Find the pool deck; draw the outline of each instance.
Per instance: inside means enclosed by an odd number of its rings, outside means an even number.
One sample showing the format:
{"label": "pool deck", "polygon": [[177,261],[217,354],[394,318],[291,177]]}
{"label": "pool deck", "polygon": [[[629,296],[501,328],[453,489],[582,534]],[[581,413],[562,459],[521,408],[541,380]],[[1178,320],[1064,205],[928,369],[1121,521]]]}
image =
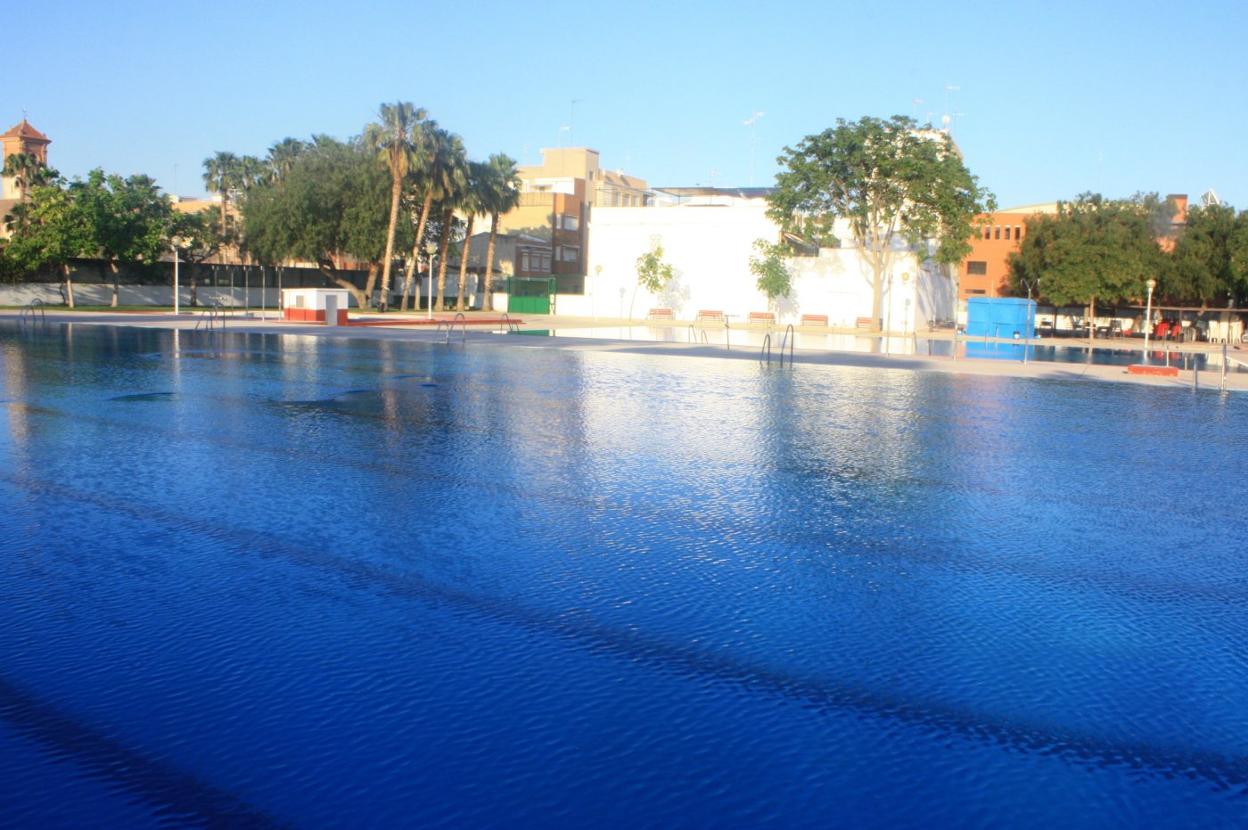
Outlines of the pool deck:
{"label": "pool deck", "polygon": [[[992,359],[806,349],[795,349],[793,357],[796,364],[842,366],[1067,381],[1095,381],[1189,389],[1193,387],[1193,372],[1180,370],[1176,377],[1129,374],[1125,366]],[[728,350],[723,345],[575,337],[501,337],[496,334],[506,326],[497,323],[500,313],[469,312],[466,342],[505,348],[535,348],[760,361],[758,346],[739,346]],[[360,339],[441,342],[446,334],[435,330],[438,317],[448,321],[455,315],[440,313],[432,326],[425,314],[387,313],[384,325],[378,325],[381,315],[362,315],[372,325],[337,327],[279,320],[271,310],[266,319],[258,315],[230,314],[225,330],[234,333],[268,333]],[[102,325],[193,330],[205,322],[200,312],[184,312],[177,316],[167,312],[75,312],[58,310],[47,312],[45,321],[34,325]],[[607,328],[644,325],[645,321],[518,314],[524,330]],[[1143,361],[1142,340],[1080,340],[1066,339],[1034,340],[1035,345],[1139,350]],[[1228,346],[1229,371],[1225,380],[1229,391],[1248,391],[1248,372],[1234,372],[1236,362],[1248,368],[1248,347]],[[1221,355],[1221,345],[1184,343],[1164,346],[1172,353]],[[1201,371],[1196,379],[1200,388],[1218,390],[1222,373],[1215,368]],[[799,327],[801,334],[865,334],[860,331],[818,327]],[[951,331],[918,332],[920,339],[949,341],[954,337]],[[768,331],[768,327],[733,323],[733,330]],[[18,310],[0,310],[0,319],[18,320]],[[723,327],[718,323],[699,327],[711,332]],[[771,327],[774,339],[784,330]],[[778,350],[773,350],[772,363],[778,362]],[[1008,345],[1018,345],[1017,341],[1001,340]]]}

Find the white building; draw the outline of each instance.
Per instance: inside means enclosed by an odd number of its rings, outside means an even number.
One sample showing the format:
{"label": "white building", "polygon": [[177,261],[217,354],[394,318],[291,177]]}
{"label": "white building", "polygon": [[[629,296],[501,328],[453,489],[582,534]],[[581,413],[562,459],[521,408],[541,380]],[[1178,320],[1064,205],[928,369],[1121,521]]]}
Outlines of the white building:
{"label": "white building", "polygon": [[[680,198],[657,198],[655,207],[594,207],[590,218],[588,263],[584,295],[559,295],[557,305],[559,314],[644,320],[651,308],[671,308],[676,319],[693,320],[700,310],[716,310],[745,321],[750,312],[775,311],[779,322],[799,322],[802,314],[827,315],[829,325],[852,327],[872,314],[872,274],[868,262],[853,245],[848,225],[839,223],[836,232],[844,247],[821,250],[817,256],[788,259],[793,281],[792,295],[769,304],[748,267],[755,240],[778,241],[779,227],[766,216],[767,204],[762,192],[704,188],[684,191]],[[884,289],[884,328],[901,332],[925,328],[929,320],[953,318],[955,286],[950,270],[928,262],[922,264],[900,239]],[[637,285],[636,259],[656,246],[663,247],[663,260],[674,267],[674,278],[662,294],[652,295]]]}

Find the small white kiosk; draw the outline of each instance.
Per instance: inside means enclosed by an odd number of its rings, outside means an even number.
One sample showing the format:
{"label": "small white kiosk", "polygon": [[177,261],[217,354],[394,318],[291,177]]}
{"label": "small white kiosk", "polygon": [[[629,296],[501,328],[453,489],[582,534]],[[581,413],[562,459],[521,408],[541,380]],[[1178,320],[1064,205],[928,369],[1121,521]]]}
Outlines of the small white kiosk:
{"label": "small white kiosk", "polygon": [[349,292],[344,289],[312,288],[290,288],[282,290],[284,317],[288,321],[321,323],[332,326],[337,325],[344,326],[348,325],[348,304]]}

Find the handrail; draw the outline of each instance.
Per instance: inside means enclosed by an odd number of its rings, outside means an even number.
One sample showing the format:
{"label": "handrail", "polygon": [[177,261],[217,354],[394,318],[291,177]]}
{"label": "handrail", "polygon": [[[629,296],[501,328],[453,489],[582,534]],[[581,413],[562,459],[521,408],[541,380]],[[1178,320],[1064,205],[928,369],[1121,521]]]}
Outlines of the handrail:
{"label": "handrail", "polygon": [[790,367],[793,363],[793,353],[795,337],[795,330],[793,324],[788,324],[781,340],[779,350],[781,363],[783,366],[784,352],[787,344],[789,352],[789,357]]}
{"label": "handrail", "polygon": [[32,326],[34,325],[36,318],[36,311],[38,314],[38,319],[41,324],[46,322],[46,311],[45,307],[46,303],[40,298],[34,298],[19,311],[19,327],[23,327],[28,316]]}
{"label": "handrail", "polygon": [[726,350],[730,350],[730,329],[729,320],[726,314],[724,317],[725,339],[725,346]]}
{"label": "handrail", "polygon": [[222,302],[218,299],[203,313],[199,317],[196,323],[195,330],[199,330],[203,326],[210,331],[214,329],[215,325],[219,323],[220,328],[224,330],[226,326],[226,319],[225,308]]}
{"label": "handrail", "polygon": [[[444,344],[449,344],[451,336],[457,322],[460,324],[461,336],[461,344],[466,342],[466,316],[461,312],[457,312],[455,316],[446,325],[444,340]],[[442,330],[442,323],[439,323],[438,330]]]}
{"label": "handrail", "polygon": [[[765,361],[769,366],[771,359],[771,336],[770,332],[765,335],[760,352],[760,362]],[[783,351],[781,351],[781,363],[783,363]]]}
{"label": "handrail", "polygon": [[709,341],[705,330],[696,328],[691,323],[687,328],[688,342],[696,343],[700,334],[701,343],[709,345]]}
{"label": "handrail", "polygon": [[508,312],[503,312],[501,322],[506,324],[507,328],[507,333],[519,333],[520,331],[519,325],[511,319]]}

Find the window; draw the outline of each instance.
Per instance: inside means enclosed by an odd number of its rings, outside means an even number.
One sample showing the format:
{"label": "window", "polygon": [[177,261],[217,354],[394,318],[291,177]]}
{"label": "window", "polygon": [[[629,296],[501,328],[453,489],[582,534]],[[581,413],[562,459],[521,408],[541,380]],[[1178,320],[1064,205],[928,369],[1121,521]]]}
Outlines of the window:
{"label": "window", "polygon": [[983,289],[968,289],[966,294],[982,295],[987,292]]}
{"label": "window", "polygon": [[1015,240],[1021,240],[1022,234],[1022,226],[1014,226],[1015,236]]}
{"label": "window", "polygon": [[562,227],[564,230],[575,231],[579,228],[579,222],[577,216],[567,215],[562,215]]}
{"label": "window", "polygon": [[997,241],[1001,239],[1001,226],[994,226],[994,237]]}
{"label": "window", "polygon": [[1011,239],[1011,230],[1010,226],[1005,226],[1005,235],[1004,237],[1007,242]]}
{"label": "window", "polygon": [[983,236],[984,240],[991,240],[991,227],[985,225]]}
{"label": "window", "polygon": [[558,246],[557,251],[559,261],[564,262],[575,262],[579,261],[579,248],[574,246]]}
{"label": "window", "polygon": [[966,274],[969,276],[983,276],[987,274],[987,265],[986,261],[968,261],[966,265]]}

